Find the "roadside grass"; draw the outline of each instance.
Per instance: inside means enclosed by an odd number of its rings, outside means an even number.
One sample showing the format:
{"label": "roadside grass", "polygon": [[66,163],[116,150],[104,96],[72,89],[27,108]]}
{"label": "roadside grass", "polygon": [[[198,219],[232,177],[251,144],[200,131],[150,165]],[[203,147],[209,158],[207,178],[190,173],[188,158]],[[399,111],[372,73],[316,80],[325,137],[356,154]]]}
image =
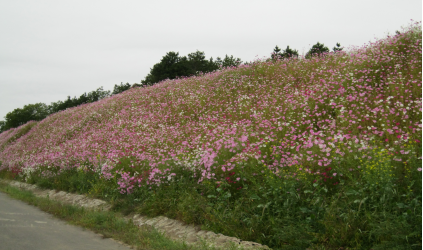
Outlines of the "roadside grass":
{"label": "roadside grass", "polygon": [[105,238],[111,238],[120,241],[137,249],[155,249],[160,250],[164,249],[179,250],[185,250],[187,249],[194,250],[200,249],[209,250],[215,249],[205,245],[196,247],[186,245],[185,243],[172,241],[151,227],[146,226],[140,227],[133,225],[131,221],[126,222],[119,213],[107,211],[95,211],[64,204],[45,198],[37,197],[29,191],[21,190],[17,188],[9,186],[4,183],[0,183],[0,191],[5,193],[14,198],[20,200],[37,207],[44,211],[53,215],[58,218],[66,221],[71,224],[80,226],[100,234]]}
{"label": "roadside grass", "polygon": [[[366,159],[360,155],[361,169],[352,169],[357,164],[352,160],[340,162],[347,171],[343,172],[329,168],[315,175],[299,175],[295,178],[287,177],[282,178],[270,172],[264,172],[253,179],[242,182],[242,188],[223,182],[220,186],[199,184],[192,176],[192,172],[181,168],[173,181],[168,184],[154,187],[142,186],[130,194],[120,194],[116,179],[106,180],[93,173],[70,169],[48,178],[40,177],[41,169],[33,173],[27,182],[46,188],[81,193],[106,200],[113,205],[111,215],[101,213],[87,212],[93,214],[83,218],[75,209],[60,205],[56,208],[51,208],[52,201],[45,201],[45,209],[66,219],[74,217],[79,218],[77,223],[93,230],[99,230],[105,235],[113,235],[116,227],[121,227],[119,223],[109,224],[109,219],[102,219],[117,213],[127,214],[138,213],[152,217],[162,215],[191,224],[201,225],[202,229],[268,245],[276,249],[358,249],[422,249],[422,223],[422,184],[421,172],[414,170],[421,167],[421,159],[410,157],[406,164],[395,165],[385,150],[379,149],[366,154]],[[149,241],[133,234],[127,234],[130,230],[124,229],[124,234],[116,232],[116,239],[132,242],[129,238],[134,237],[144,244]],[[10,171],[2,170],[0,174],[1,178],[13,178],[23,180],[18,176],[13,176]],[[407,148],[413,151],[421,151],[421,145],[410,143]],[[155,232],[146,232],[152,235],[146,238],[158,237]],[[168,249],[185,249],[176,247]]]}

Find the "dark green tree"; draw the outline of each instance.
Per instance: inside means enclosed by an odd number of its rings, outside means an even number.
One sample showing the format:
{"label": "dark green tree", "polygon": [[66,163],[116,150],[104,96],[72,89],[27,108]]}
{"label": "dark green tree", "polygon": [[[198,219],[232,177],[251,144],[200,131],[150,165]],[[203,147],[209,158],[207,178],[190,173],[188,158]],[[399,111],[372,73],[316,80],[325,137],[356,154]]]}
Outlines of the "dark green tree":
{"label": "dark green tree", "polygon": [[4,124],[2,127],[2,131],[8,130],[8,129],[17,127],[26,123],[32,120],[39,121],[43,119],[47,116],[49,115],[49,109],[47,105],[43,103],[37,103],[35,104],[30,104],[26,105],[22,108],[18,108],[6,114]]}
{"label": "dark green tree", "polygon": [[280,48],[276,45],[271,55],[272,60],[274,60],[281,59],[283,56]]}
{"label": "dark green tree", "polygon": [[52,102],[50,105],[49,109],[50,113],[55,113],[78,105],[78,100],[76,97],[72,98],[69,95],[66,100],[62,101]]}
{"label": "dark green tree", "polygon": [[341,43],[336,43],[336,45],[337,46],[333,47],[333,52],[336,52],[344,50],[343,49],[340,44]]}
{"label": "dark green tree", "polygon": [[106,97],[110,96],[110,91],[107,90],[107,91],[103,89],[103,86],[101,86],[101,87],[94,91],[89,92],[87,95],[89,103],[91,103],[105,98]]}
{"label": "dark green tree", "polygon": [[329,51],[329,49],[328,48],[323,45],[325,44],[321,44],[318,42],[314,45],[313,45],[311,49],[307,52],[305,57],[309,59],[314,56],[320,56],[324,53],[328,53]]}
{"label": "dark green tree", "polygon": [[66,100],[63,101],[53,102],[49,105],[42,103],[30,104],[26,105],[22,108],[18,108],[6,114],[5,121],[1,121],[0,127],[0,131],[3,131],[20,126],[32,120],[39,121],[45,118],[50,114],[86,103],[91,103],[102,99],[110,95],[110,91],[103,90],[103,86],[97,89],[97,90],[82,94],[79,98],[73,97],[68,96]]}
{"label": "dark green tree", "polygon": [[[235,67],[239,66],[242,62],[240,58],[236,58],[231,55],[230,57],[226,54],[224,59],[223,60],[219,57],[218,56],[215,62],[215,66],[216,64],[218,68]],[[212,69],[211,71],[213,71]]]}
{"label": "dark green tree", "polygon": [[4,121],[0,121],[0,133],[2,133],[4,131],[6,130],[4,129],[6,124],[6,122]]}
{"label": "dark green tree", "polygon": [[238,66],[242,61],[238,58],[230,57],[226,55],[223,60],[218,57],[214,62],[212,57],[207,61],[204,52],[198,51],[191,53],[186,56],[180,57],[179,53],[173,52],[169,52],[164,56],[160,62],[156,64],[150,69],[150,73],[140,82],[144,85],[151,85],[163,80],[168,79],[174,79],[178,77],[197,75],[201,73],[206,73],[214,71],[221,67]]}
{"label": "dark green tree", "polygon": [[286,49],[282,51],[278,46],[276,46],[273,51],[271,55],[271,59],[274,61],[277,59],[281,59],[294,57],[298,57],[299,55],[297,50],[293,49],[291,49],[288,45]]}
{"label": "dark green tree", "polygon": [[87,103],[91,103],[102,99],[110,95],[110,91],[107,91],[103,90],[103,86],[97,89],[97,90],[82,94],[79,98],[73,97],[72,99],[69,95],[66,100],[63,101],[53,102],[49,105],[48,109],[50,113],[55,113],[68,108],[75,107],[79,105]]}
{"label": "dark green tree", "polygon": [[114,87],[112,94],[113,95],[121,93],[129,89],[132,86],[129,83],[123,84],[121,81],[120,85],[115,84]]}
{"label": "dark green tree", "polygon": [[210,72],[217,69],[217,68],[213,62],[213,61],[212,57],[210,60],[206,60],[205,53],[197,50],[198,51],[188,54],[188,63],[189,71],[190,75],[196,75],[200,72]]}
{"label": "dark green tree", "polygon": [[179,53],[170,51],[166,54],[159,63],[155,64],[150,70],[150,73],[146,76],[145,80],[141,81],[144,85],[151,85],[160,81],[167,79],[174,79],[179,76],[189,76],[191,72],[189,63],[187,57],[179,57]]}
{"label": "dark green tree", "polygon": [[293,49],[289,48],[289,46],[287,46],[287,48],[283,51],[282,56],[284,58],[289,58],[294,57],[298,58],[299,54],[298,55],[298,50]]}

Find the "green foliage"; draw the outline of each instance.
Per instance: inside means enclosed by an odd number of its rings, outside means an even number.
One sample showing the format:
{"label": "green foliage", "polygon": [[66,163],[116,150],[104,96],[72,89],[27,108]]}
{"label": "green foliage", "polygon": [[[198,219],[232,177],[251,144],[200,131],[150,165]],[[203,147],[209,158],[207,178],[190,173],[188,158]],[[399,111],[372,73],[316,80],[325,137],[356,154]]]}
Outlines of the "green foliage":
{"label": "green foliage", "polygon": [[113,95],[121,93],[131,88],[131,85],[129,83],[123,84],[121,81],[120,85],[115,84],[114,87],[112,94]]}
{"label": "green foliage", "polygon": [[[206,73],[209,72],[216,70],[218,68],[214,65],[212,57],[210,60],[206,60],[204,52],[201,52],[197,50],[198,51],[188,54],[187,61],[184,61],[186,64],[189,71],[189,75],[196,75],[200,72]],[[187,75],[179,75],[182,76],[189,76]]]}
{"label": "green foliage", "polygon": [[314,45],[313,45],[311,49],[307,52],[305,57],[309,59],[310,58],[314,56],[319,56],[324,53],[328,53],[329,51],[329,49],[321,43],[318,42]]}
{"label": "green foliage", "polygon": [[[422,203],[421,174],[413,174],[421,164],[421,160],[416,156],[406,163],[399,163],[395,166],[385,164],[392,160],[385,151],[375,148],[372,154],[342,161],[342,168],[335,170],[329,168],[316,174],[303,174],[294,166],[275,174],[264,165],[252,160],[244,163],[245,168],[234,168],[234,175],[227,173],[226,181],[217,183],[206,181],[199,185],[197,177],[193,177],[192,170],[188,170],[183,167],[174,167],[176,175],[168,182],[158,186],[143,185],[130,194],[119,194],[116,175],[110,179],[99,178],[94,166],[89,166],[65,170],[59,168],[45,167],[31,173],[29,183],[36,183],[42,187],[88,194],[107,200],[112,203],[114,211],[119,211],[125,214],[136,212],[149,216],[157,216],[161,215],[181,220],[190,224],[202,225],[203,229],[265,244],[275,249],[338,249],[342,247],[350,249],[421,249],[421,223]],[[131,159],[120,159],[118,167],[125,171],[135,171]],[[413,151],[418,150],[418,144],[407,145]],[[1,171],[0,176],[12,178]],[[298,172],[297,176],[290,175],[294,171]],[[270,146],[263,150],[263,155]],[[199,171],[195,176],[202,176]]]}
{"label": "green foliage", "polygon": [[186,76],[190,74],[186,57],[179,57],[179,53],[172,52],[168,52],[162,59],[159,63],[155,64],[150,70],[150,72],[141,83],[148,85],[151,85],[165,79],[174,79],[179,76]]}
{"label": "green foliage", "polygon": [[98,182],[99,176],[89,168],[83,169],[78,169],[74,168],[66,170],[64,174],[60,173],[64,171],[58,167],[42,167],[31,173],[31,175],[26,178],[27,183],[36,184],[43,188],[47,188],[51,189],[62,190],[79,193],[88,193],[92,189],[94,184]]}
{"label": "green foliage", "polygon": [[4,131],[5,131],[5,127],[6,123],[5,121],[0,121],[0,133]]}
{"label": "green foliage", "polygon": [[333,52],[338,52],[343,50],[343,49],[340,44],[341,43],[336,43],[336,45],[337,46],[333,47],[332,51],[333,49]]}
{"label": "green foliage", "polygon": [[281,52],[281,50],[277,45],[271,55],[272,60],[274,60],[288,58],[294,57],[298,58],[299,55],[297,50],[293,49],[291,49],[288,45],[287,48]]}
{"label": "green foliage", "polygon": [[278,58],[284,57],[282,55],[281,49],[276,45],[271,55],[271,57],[274,61],[275,60]]}
{"label": "green foliage", "polygon": [[18,179],[21,172],[21,170],[17,168],[2,168],[2,163],[0,160],[0,178],[12,180]]}
{"label": "green foliage", "polygon": [[26,105],[22,108],[18,108],[6,114],[5,120],[2,127],[2,131],[5,131],[11,128],[15,128],[24,124],[30,121],[39,121],[45,118],[49,113],[49,108],[46,104],[42,103],[38,103],[34,104],[30,104]]}
{"label": "green foliage", "polygon": [[295,50],[294,48],[294,50],[289,48],[289,46],[287,46],[287,47],[284,51],[282,55],[284,58],[297,57],[299,56],[298,51],[299,50]]}
{"label": "green foliage", "polygon": [[110,95],[110,91],[107,91],[103,90],[103,86],[97,89],[97,90],[82,94],[79,98],[73,97],[75,98],[71,98],[69,95],[65,101],[52,102],[49,108],[50,113],[55,113],[65,109],[78,106],[87,103],[91,103],[102,99]]}
{"label": "green foliage", "polygon": [[215,65],[216,63],[217,67],[222,68],[231,67],[235,67],[239,66],[242,62],[240,58],[234,58],[231,54],[230,58],[228,55],[225,55],[225,57],[223,60],[219,57],[218,56],[215,62]]}
{"label": "green foliage", "polygon": [[[103,86],[97,89],[97,90],[82,94],[79,98],[71,98],[70,96],[64,101],[53,102],[49,105],[42,103],[30,104],[26,105],[22,108],[18,108],[6,114],[5,121],[0,121],[0,133],[9,129],[18,127],[30,121],[41,121],[49,115],[66,109],[87,103],[91,103],[102,99],[110,95],[110,91],[103,90]],[[127,85],[122,85],[125,87]]]}
{"label": "green foliage", "polygon": [[195,75],[202,73],[206,73],[214,71],[222,67],[238,66],[241,62],[240,58],[235,58],[231,56],[226,55],[223,61],[219,56],[216,61],[213,61],[213,57],[206,61],[205,53],[197,50],[197,51],[181,57],[178,52],[169,52],[164,56],[163,56],[161,61],[153,66],[150,70],[150,72],[141,83],[147,85],[151,85],[166,79],[174,79],[180,77],[185,77]]}

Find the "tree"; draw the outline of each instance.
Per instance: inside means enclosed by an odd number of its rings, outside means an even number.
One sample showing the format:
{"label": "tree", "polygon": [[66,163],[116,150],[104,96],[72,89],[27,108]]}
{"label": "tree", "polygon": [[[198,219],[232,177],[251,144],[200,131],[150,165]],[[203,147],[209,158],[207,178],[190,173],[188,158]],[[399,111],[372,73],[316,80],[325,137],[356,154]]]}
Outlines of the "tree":
{"label": "tree", "polygon": [[69,95],[65,101],[52,102],[48,107],[49,112],[51,113],[55,113],[65,109],[78,106],[87,103],[91,103],[102,99],[110,95],[110,91],[107,91],[103,90],[103,86],[97,89],[97,90],[82,94],[79,98],[73,97],[72,99]]}
{"label": "tree", "polygon": [[287,46],[287,48],[283,51],[282,56],[283,58],[287,58],[296,57],[298,58],[299,54],[298,55],[298,50],[293,49],[295,50],[293,50],[289,48],[289,46]]}
{"label": "tree", "polygon": [[224,59],[223,60],[219,57],[217,57],[215,64],[219,68],[231,67],[235,67],[239,66],[242,62],[240,58],[234,58],[232,54],[230,57],[226,54]]}
{"label": "tree", "polygon": [[171,51],[166,54],[159,63],[155,64],[150,70],[150,73],[146,76],[145,80],[141,81],[143,84],[150,85],[166,79],[174,79],[179,76],[188,76],[191,71],[188,63],[188,59],[185,57],[179,57],[179,53]]}
{"label": "tree", "polygon": [[209,61],[207,59],[206,61],[205,53],[197,50],[196,52],[188,54],[188,65],[190,75],[196,75],[200,72],[210,72],[218,68],[214,65],[212,57]]}
{"label": "tree", "polygon": [[336,45],[337,46],[333,47],[333,52],[336,52],[344,50],[343,49],[340,44],[341,43],[336,43]]}
{"label": "tree", "polygon": [[49,105],[42,103],[30,104],[26,105],[22,108],[18,108],[6,114],[5,121],[0,121],[0,132],[3,131],[20,126],[32,120],[38,121],[42,120],[49,115],[63,110],[83,104],[87,103],[91,103],[102,99],[110,95],[110,91],[103,90],[103,86],[97,89],[97,90],[82,94],[79,98],[73,97],[72,99],[69,95],[65,101],[61,101],[53,102]]}
{"label": "tree", "polygon": [[291,49],[288,45],[287,47],[282,53],[281,50],[278,46],[276,46],[273,51],[271,56],[272,60],[288,58],[294,57],[298,57],[299,55],[297,50],[295,50]]}
{"label": "tree", "polygon": [[309,59],[314,56],[320,56],[324,53],[328,53],[329,51],[329,49],[328,48],[323,45],[325,44],[321,44],[318,42],[314,45],[313,45],[311,49],[307,52],[305,57]]}
{"label": "tree", "polygon": [[274,61],[275,60],[282,58],[283,56],[281,52],[281,49],[276,45],[271,55],[271,57]]}
{"label": "tree", "polygon": [[129,89],[132,86],[129,83],[123,84],[121,81],[120,85],[115,84],[114,87],[112,94],[113,95],[115,95],[123,92]]}
{"label": "tree", "polygon": [[76,104],[77,100],[76,97],[72,98],[69,95],[65,101],[61,101],[53,102],[49,105],[49,109],[50,113],[54,113],[58,112],[62,110],[66,110],[68,108],[72,107],[77,106]]}
{"label": "tree", "polygon": [[110,91],[103,90],[103,86],[101,86],[101,87],[94,91],[89,92],[87,96],[90,103],[103,99],[106,97],[110,96]]}
{"label": "tree", "polygon": [[191,53],[186,56],[180,57],[179,53],[173,52],[169,52],[163,57],[161,61],[153,66],[150,70],[150,72],[141,83],[147,85],[151,85],[163,80],[168,79],[174,79],[178,77],[197,75],[200,73],[205,73],[214,71],[220,67],[238,66],[242,61],[238,58],[225,56],[224,61],[218,57],[216,61],[213,61],[213,57],[206,61],[205,53],[197,50],[196,52]]}
{"label": "tree", "polygon": [[4,124],[2,127],[2,132],[11,128],[15,128],[24,124],[32,120],[39,121],[43,119],[49,115],[49,109],[47,105],[43,103],[37,103],[35,104],[30,104],[26,105],[22,108],[18,108],[13,110],[13,111],[6,114]]}
{"label": "tree", "polygon": [[2,133],[4,131],[6,130],[4,129],[6,124],[6,122],[4,121],[0,121],[0,133]]}

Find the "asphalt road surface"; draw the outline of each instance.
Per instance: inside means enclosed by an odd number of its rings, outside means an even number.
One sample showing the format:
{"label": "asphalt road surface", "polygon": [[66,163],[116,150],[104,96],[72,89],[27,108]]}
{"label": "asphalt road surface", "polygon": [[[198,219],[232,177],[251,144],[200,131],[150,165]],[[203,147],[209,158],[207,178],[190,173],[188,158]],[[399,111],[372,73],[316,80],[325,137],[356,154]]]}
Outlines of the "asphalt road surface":
{"label": "asphalt road surface", "polygon": [[0,250],[80,250],[128,250],[129,248],[121,244],[110,239],[104,239],[100,236],[92,232],[79,227],[66,224],[66,222],[61,221],[35,207],[18,200],[15,200],[0,192]]}

